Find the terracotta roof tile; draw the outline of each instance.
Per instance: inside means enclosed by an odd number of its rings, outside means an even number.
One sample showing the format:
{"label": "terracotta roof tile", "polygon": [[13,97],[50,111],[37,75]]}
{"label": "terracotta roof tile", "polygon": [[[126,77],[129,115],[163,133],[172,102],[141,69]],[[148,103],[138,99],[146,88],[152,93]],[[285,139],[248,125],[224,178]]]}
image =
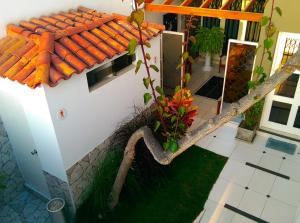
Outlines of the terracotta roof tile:
{"label": "terracotta roof tile", "polygon": [[35,56],[31,61],[22,68],[21,69],[15,76],[10,79],[15,80],[16,80],[20,83],[26,79],[31,73],[35,71],[36,65],[37,56]]}
{"label": "terracotta roof tile", "polygon": [[73,75],[76,71],[75,69],[62,60],[56,55],[52,55],[51,58],[52,65],[58,70],[56,71],[58,71],[67,76],[69,76]]}
{"label": "terracotta roof tile", "polygon": [[[101,63],[106,59],[111,58],[126,51],[130,40],[133,39],[139,39],[139,33],[136,27],[128,22],[125,16],[117,14],[110,14],[98,12],[96,10],[80,7],[78,9],[40,17],[41,18],[33,18],[28,21],[22,21],[17,25],[13,24],[7,25],[7,37],[0,39],[0,76],[15,80],[32,88],[34,88],[41,84],[47,84],[52,87],[56,86],[62,80],[69,79],[73,74],[82,72],[86,69]],[[159,34],[164,28],[162,25],[144,22],[143,25],[142,41],[145,41]]]}
{"label": "terracotta roof tile", "polygon": [[36,44],[35,46],[26,52],[15,65],[14,65],[6,72],[5,72],[3,76],[12,79],[16,75],[38,54],[38,47]]}
{"label": "terracotta roof tile", "polygon": [[96,58],[98,63],[101,63],[106,57],[104,53],[103,53],[95,47],[89,42],[80,36],[76,34],[76,35],[71,36],[72,40],[74,41],[89,52],[95,58]]}

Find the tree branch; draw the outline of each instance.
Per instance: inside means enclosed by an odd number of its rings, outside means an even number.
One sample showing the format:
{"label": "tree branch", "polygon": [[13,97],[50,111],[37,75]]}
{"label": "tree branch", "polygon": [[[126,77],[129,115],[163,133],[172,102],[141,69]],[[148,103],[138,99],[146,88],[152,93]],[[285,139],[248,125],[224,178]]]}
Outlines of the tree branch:
{"label": "tree branch", "polygon": [[244,112],[254,104],[263,98],[275,88],[286,80],[295,71],[300,68],[300,48],[280,70],[278,70],[263,83],[250,93],[239,100],[238,102],[234,103],[220,114],[198,126],[186,134],[179,142],[180,149],[174,153],[164,150],[152,133],[151,129],[145,126],[137,130],[130,138],[126,147],[123,160],[120,167],[111,192],[109,205],[112,210],[117,205],[122,188],[125,182],[128,171],[135,157],[135,147],[137,142],[142,138],[143,138],[146,145],[155,160],[162,165],[169,165],[174,159],[193,145],[198,141],[207,135],[231,120],[234,117]]}

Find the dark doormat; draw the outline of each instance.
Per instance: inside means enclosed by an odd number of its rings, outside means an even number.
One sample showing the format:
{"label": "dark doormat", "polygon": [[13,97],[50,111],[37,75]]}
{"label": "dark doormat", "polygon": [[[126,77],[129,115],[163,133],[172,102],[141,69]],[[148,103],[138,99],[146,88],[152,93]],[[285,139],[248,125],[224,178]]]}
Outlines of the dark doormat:
{"label": "dark doormat", "polygon": [[272,149],[286,153],[292,155],[294,155],[296,150],[297,146],[296,144],[289,143],[279,140],[272,138],[268,138],[266,145],[266,147]]}
{"label": "dark doormat", "polygon": [[217,100],[222,96],[223,90],[223,86],[224,78],[215,76],[213,76],[196,92],[196,95],[203,96],[209,98],[211,98]]}

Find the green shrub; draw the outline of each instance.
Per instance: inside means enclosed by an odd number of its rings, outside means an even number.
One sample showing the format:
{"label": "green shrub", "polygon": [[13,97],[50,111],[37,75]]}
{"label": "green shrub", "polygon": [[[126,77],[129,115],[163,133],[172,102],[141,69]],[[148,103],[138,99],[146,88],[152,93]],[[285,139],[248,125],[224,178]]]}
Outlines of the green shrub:
{"label": "green shrub", "polygon": [[244,113],[244,118],[243,127],[250,130],[254,130],[259,124],[263,108],[264,104],[264,100],[262,100],[256,103],[251,107]]}
{"label": "green shrub", "polygon": [[223,46],[224,38],[224,34],[223,29],[222,29],[218,27],[214,27],[210,29],[206,27],[199,27],[196,32],[195,36],[196,40],[195,44],[193,44],[192,49],[192,51],[198,50],[199,54],[204,54],[208,53],[212,55],[215,54],[220,54],[220,52]]}

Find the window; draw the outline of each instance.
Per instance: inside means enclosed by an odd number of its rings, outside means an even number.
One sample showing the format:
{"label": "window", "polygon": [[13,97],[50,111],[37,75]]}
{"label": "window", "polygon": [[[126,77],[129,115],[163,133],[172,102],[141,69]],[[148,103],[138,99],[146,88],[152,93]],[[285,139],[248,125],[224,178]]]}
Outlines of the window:
{"label": "window", "polygon": [[294,98],[298,82],[299,78],[299,75],[297,74],[292,74],[287,80],[276,88],[275,94],[278,95],[291,98]]}
{"label": "window", "polygon": [[288,120],[291,108],[291,105],[286,103],[275,101],[273,101],[270,115],[269,120],[270,121],[285,125],[287,125]]}
{"label": "window", "polygon": [[296,117],[294,124],[295,129],[296,128],[300,128],[300,107],[298,107],[298,109]]}
{"label": "window", "polygon": [[90,91],[94,89],[96,85],[99,86],[104,84],[110,81],[120,74],[118,73],[127,67],[129,67],[136,60],[136,56],[134,55],[128,55],[127,53],[123,55],[89,72],[87,72],[87,80]]}

